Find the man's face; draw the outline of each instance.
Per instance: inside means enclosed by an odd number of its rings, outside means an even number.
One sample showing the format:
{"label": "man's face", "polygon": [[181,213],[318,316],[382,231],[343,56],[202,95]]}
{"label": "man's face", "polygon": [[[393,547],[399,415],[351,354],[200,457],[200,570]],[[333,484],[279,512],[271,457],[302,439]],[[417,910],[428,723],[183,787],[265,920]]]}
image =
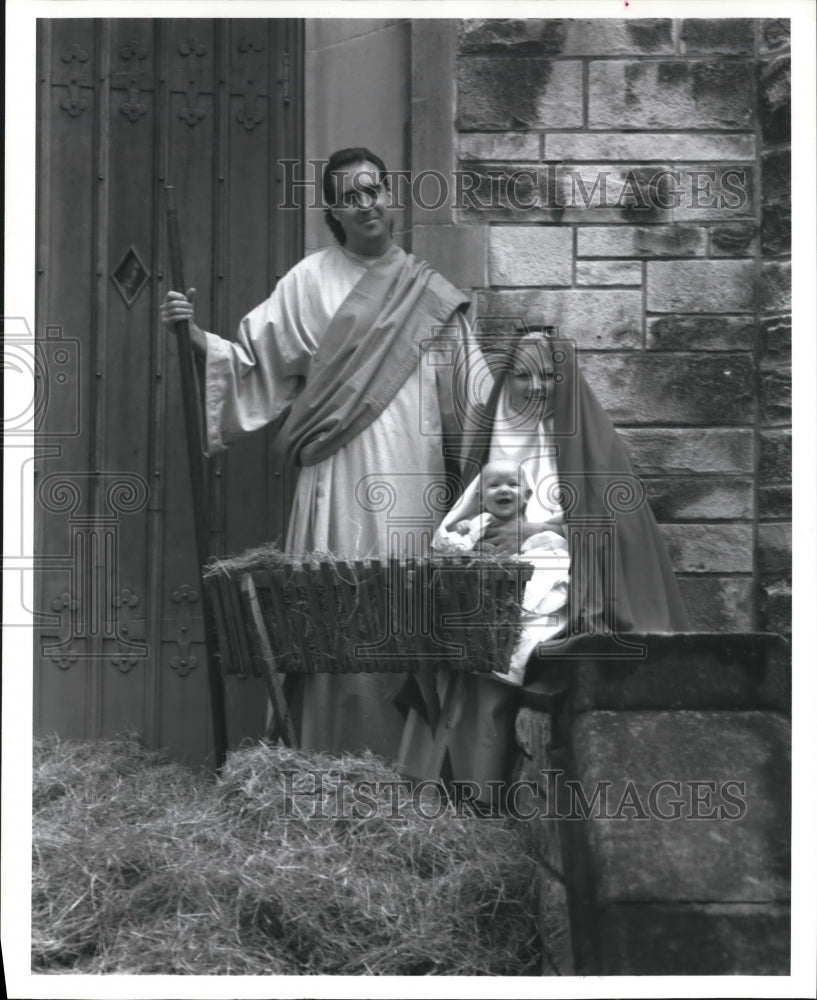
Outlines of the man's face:
{"label": "man's face", "polygon": [[385,252],[391,242],[391,197],[384,181],[380,180],[378,168],[368,160],[345,166],[334,174],[336,196],[332,214],[342,227],[346,236],[346,247],[353,252],[363,255],[376,256]]}
{"label": "man's face", "polygon": [[507,520],[520,516],[531,493],[531,489],[524,480],[515,462],[491,462],[483,471],[481,483],[482,509],[501,520]]}
{"label": "man's face", "polygon": [[515,412],[530,415],[544,413],[546,401],[553,385],[553,365],[547,345],[532,343],[523,345],[518,352],[507,378],[509,404]]}

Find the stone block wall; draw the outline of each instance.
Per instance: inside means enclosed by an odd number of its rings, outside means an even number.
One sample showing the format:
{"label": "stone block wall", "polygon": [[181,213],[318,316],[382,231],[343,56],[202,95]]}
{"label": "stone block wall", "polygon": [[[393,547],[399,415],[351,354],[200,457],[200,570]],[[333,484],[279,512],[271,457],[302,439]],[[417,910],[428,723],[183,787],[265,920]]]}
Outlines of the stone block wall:
{"label": "stone block wall", "polygon": [[759,621],[762,628],[782,632],[790,629],[791,607],[791,163],[790,143],[791,131],[790,61],[788,21],[778,19],[759,22],[758,103],[761,187],[761,266],[758,343],[759,412],[758,465],[758,548]]}
{"label": "stone block wall", "polygon": [[[550,323],[577,343],[586,377],[626,439],[660,522],[695,630],[790,630],[790,214],[788,21],[746,19],[642,20],[475,19],[459,21],[450,31],[448,69],[456,79],[446,137],[413,120],[412,170],[457,168],[455,191],[446,209],[413,210],[414,249],[473,292],[485,338],[519,317]],[[415,103],[424,99],[418,91],[425,26],[415,23],[412,42]],[[434,147],[451,145],[450,158]],[[440,31],[432,30],[441,53]]]}

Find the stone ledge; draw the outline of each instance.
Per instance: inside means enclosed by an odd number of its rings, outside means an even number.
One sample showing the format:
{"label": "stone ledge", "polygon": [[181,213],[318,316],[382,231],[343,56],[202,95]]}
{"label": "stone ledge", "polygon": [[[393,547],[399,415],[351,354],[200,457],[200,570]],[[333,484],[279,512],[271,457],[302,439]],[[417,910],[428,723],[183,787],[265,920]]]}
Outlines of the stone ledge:
{"label": "stone ledge", "polygon": [[682,710],[690,711],[771,710],[786,714],[791,712],[791,661],[789,644],[778,635],[766,633],[689,633],[667,634],[624,633],[617,637],[578,636],[557,646],[547,646],[530,665],[531,682],[523,691],[523,698],[535,703],[537,688],[567,692],[562,709],[565,718],[589,711]]}

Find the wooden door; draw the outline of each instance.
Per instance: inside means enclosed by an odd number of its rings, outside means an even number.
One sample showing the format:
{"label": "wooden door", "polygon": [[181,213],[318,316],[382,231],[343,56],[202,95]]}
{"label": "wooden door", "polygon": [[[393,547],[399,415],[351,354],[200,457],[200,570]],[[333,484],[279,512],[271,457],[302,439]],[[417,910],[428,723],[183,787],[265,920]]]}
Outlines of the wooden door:
{"label": "wooden door", "polygon": [[[283,208],[283,160],[301,158],[302,26],[296,20],[56,19],[39,21],[38,278],[37,334],[49,389],[38,441],[35,495],[39,627],[35,643],[35,732],[94,738],[135,727],[151,746],[168,746],[176,756],[194,761],[212,759],[212,739],[176,346],[158,323],[158,306],[168,288],[163,186],[173,184],[180,218],[186,278],[197,290],[197,322],[231,338],[241,316],[269,294],[277,278],[303,254],[302,219],[299,211]],[[269,434],[260,432],[210,463],[211,552],[232,553],[281,535],[281,477],[271,461]],[[227,691],[230,743],[262,731],[266,697],[257,677],[229,678]]]}

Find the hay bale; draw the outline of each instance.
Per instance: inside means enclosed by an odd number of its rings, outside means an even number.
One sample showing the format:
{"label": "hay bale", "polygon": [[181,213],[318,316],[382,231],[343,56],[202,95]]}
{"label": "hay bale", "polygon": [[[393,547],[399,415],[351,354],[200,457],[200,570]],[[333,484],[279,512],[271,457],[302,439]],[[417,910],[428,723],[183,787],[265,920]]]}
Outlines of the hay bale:
{"label": "hay bale", "polygon": [[131,735],[95,744],[40,740],[35,747],[32,963],[35,972],[221,974],[536,975],[540,956],[532,862],[525,830],[510,820],[481,820],[430,797],[417,797],[379,758],[308,754],[261,744],[232,752],[216,781],[146,750]]}

